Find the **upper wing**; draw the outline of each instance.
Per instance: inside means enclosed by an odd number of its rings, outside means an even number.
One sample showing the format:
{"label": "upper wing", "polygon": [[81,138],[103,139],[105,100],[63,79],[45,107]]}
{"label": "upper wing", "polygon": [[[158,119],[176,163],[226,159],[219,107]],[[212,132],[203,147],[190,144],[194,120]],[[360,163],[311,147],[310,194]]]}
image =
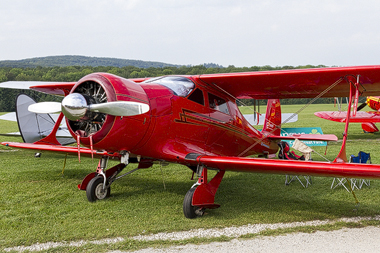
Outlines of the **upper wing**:
{"label": "upper wing", "polygon": [[22,89],[31,89],[50,94],[54,95],[65,96],[67,95],[75,84],[75,82],[51,82],[31,81],[10,81],[6,82],[0,83],[0,88]]}
{"label": "upper wing", "polygon": [[356,76],[360,75],[359,81],[362,87],[361,88],[365,95],[376,95],[380,94],[380,65],[375,66],[341,67],[331,68],[305,69],[289,70],[273,71],[238,73],[201,75],[197,78],[210,85],[215,85],[235,97],[240,98],[253,98],[258,99],[281,98],[313,98],[319,95],[333,84],[343,78],[337,85],[324,95],[324,97],[344,97],[348,95],[350,88],[346,81],[343,79],[349,76],[353,76],[356,81]]}
{"label": "upper wing", "polygon": [[[371,123],[380,122],[380,112],[375,111],[369,112],[364,112],[360,111],[356,113],[356,116],[353,116],[353,113],[351,113],[349,121],[351,123],[364,123],[369,122]],[[345,123],[347,118],[347,112],[345,111],[340,112],[338,111],[323,111],[319,112],[315,112],[314,115],[323,119],[326,119],[332,121]]]}
{"label": "upper wing", "polygon": [[318,176],[337,177],[378,179],[380,176],[380,165],[356,163],[343,163],[321,162],[310,161],[288,160],[275,159],[253,158],[228,157],[210,156],[198,156],[197,161],[207,167],[212,168],[229,171],[235,171],[259,173],[281,174],[300,175],[309,175]]}

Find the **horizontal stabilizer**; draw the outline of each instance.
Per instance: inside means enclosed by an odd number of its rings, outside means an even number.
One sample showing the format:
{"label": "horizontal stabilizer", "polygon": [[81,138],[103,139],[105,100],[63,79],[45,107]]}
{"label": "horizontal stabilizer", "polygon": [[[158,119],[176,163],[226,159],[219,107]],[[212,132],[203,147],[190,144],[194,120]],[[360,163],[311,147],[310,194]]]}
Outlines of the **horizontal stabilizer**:
{"label": "horizontal stabilizer", "polygon": [[331,134],[291,134],[293,135],[285,136],[277,136],[271,135],[273,136],[268,136],[269,139],[288,140],[293,140],[297,139],[301,140],[305,140],[324,141],[337,141],[338,139],[339,138],[335,135]]}
{"label": "horizontal stabilizer", "polygon": [[0,133],[1,136],[7,136],[20,137],[21,135],[21,133],[19,132],[13,132],[9,133]]}
{"label": "horizontal stabilizer", "polygon": [[0,116],[0,120],[14,121],[15,122],[17,121],[16,114],[15,112],[11,112]]}
{"label": "horizontal stabilizer", "polygon": [[[266,114],[243,114],[244,118],[252,125],[263,125],[264,123]],[[282,113],[281,116],[282,122],[280,123],[290,123],[297,122],[298,120],[298,114],[290,113]]]}

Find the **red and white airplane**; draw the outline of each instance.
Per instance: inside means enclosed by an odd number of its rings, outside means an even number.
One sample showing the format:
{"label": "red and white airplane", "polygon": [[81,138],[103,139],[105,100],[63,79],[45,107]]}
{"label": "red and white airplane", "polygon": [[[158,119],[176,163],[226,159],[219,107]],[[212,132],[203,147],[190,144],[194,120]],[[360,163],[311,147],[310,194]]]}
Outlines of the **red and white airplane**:
{"label": "red and white airplane", "polygon": [[[357,112],[351,112],[350,121],[352,123],[362,123],[362,128],[364,132],[370,133],[374,133],[379,131],[375,124],[376,123],[380,122],[380,96],[370,96],[366,98],[366,102],[357,107]],[[345,123],[347,116],[347,111],[322,111],[313,113],[318,117],[332,121]],[[363,109],[366,105],[375,111],[369,111],[365,112],[359,110]]]}
{"label": "red and white airplane", "polygon": [[[96,172],[88,174],[78,188],[85,191],[89,202],[106,198],[110,193],[110,186],[117,179],[138,169],[148,168],[155,162],[169,162],[185,165],[198,175],[198,181],[193,185],[184,198],[183,209],[186,218],[194,218],[203,214],[206,208],[212,209],[220,206],[214,203],[214,197],[226,171],[307,175],[375,179],[380,178],[380,165],[348,163],[345,151],[346,133],[343,139],[341,150],[334,162],[298,161],[271,159],[278,150],[277,142],[285,137],[280,137],[281,113],[279,99],[283,98],[350,97],[350,104],[360,96],[380,95],[380,66],[350,67],[275,71],[184,76],[166,76],[149,79],[127,79],[106,73],[96,73],[88,75],[74,83],[59,83],[33,84],[30,89],[51,94],[65,96],[62,103],[50,102],[37,103],[29,106],[29,110],[36,113],[61,113],[51,134],[33,143],[2,142],[2,144],[11,147],[100,157]],[[264,124],[262,131],[257,130],[247,122],[240,112],[236,103],[237,98],[269,99]],[[55,135],[65,115],[67,128],[78,143],[77,147],[71,146],[61,146]],[[309,139],[331,141],[337,140],[336,135],[298,135],[286,138]],[[130,163],[138,163],[138,167],[120,176],[118,175]],[[108,158],[119,159],[121,163],[107,170]],[[216,174],[210,181],[207,174],[208,170],[217,170]],[[12,87],[12,82],[0,84],[0,87]],[[344,132],[347,133],[349,115]],[[258,155],[259,158],[251,158],[250,155]]]}

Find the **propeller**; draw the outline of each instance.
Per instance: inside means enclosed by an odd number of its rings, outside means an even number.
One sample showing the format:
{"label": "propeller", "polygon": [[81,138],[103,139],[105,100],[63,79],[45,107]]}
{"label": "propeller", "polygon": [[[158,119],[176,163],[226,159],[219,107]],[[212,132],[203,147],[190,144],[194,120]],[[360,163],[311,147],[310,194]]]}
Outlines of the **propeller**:
{"label": "propeller", "polygon": [[130,116],[139,115],[148,112],[150,108],[148,104],[138,102],[126,101],[115,101],[97,104],[92,102],[90,97],[86,97],[79,93],[72,93],[65,97],[62,101],[62,103],[54,102],[42,102],[31,105],[28,108],[29,111],[36,113],[56,113],[62,111],[66,118],[70,120],[75,121],[83,119],[88,111],[107,114],[115,116]]}
{"label": "propeller", "polygon": [[357,111],[359,111],[363,109],[367,104],[367,102],[362,103],[361,105],[357,107]]}

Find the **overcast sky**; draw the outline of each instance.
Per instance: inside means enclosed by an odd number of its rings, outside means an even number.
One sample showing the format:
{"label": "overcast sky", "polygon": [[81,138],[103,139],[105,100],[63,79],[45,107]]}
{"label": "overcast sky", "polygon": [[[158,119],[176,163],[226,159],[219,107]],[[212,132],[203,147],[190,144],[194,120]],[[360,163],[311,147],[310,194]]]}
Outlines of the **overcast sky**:
{"label": "overcast sky", "polygon": [[191,64],[216,63],[224,66],[233,65],[240,67],[269,65],[274,66],[311,64],[316,65],[339,66],[380,64],[380,0],[260,0],[94,0],[1,0],[0,5],[0,60],[15,60],[36,57],[59,55],[79,55],[97,57],[110,57],[162,62],[174,64]]}

